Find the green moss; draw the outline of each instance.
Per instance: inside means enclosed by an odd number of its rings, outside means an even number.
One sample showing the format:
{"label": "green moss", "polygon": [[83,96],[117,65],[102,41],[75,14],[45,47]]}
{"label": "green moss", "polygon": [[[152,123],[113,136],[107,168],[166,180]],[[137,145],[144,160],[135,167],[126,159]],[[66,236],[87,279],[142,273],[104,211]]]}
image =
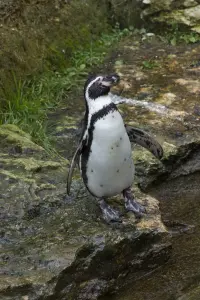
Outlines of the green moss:
{"label": "green moss", "polygon": [[0,139],[1,147],[6,148],[12,146],[19,146],[21,150],[29,148],[35,151],[43,151],[44,149],[33,142],[32,143],[30,135],[24,132],[16,126],[11,124],[0,125]]}
{"label": "green moss", "polygon": [[191,29],[196,32],[200,34],[200,25],[196,26],[193,26]]}
{"label": "green moss", "polygon": [[[0,160],[0,164],[3,166],[0,170],[0,177],[14,180],[14,182],[12,181],[8,184],[15,185],[15,180],[24,183],[33,184],[37,187],[36,181],[47,176],[47,174],[53,174],[53,177],[56,171],[58,175],[59,174],[63,174],[63,170],[65,173],[68,162],[66,159],[58,160],[60,161],[51,160],[48,158],[43,148],[37,145],[30,140],[30,135],[24,132],[14,125],[7,124],[0,126],[0,141],[1,147]],[[55,185],[47,183],[42,183],[42,186],[40,183],[40,189],[55,189]],[[14,154],[10,156],[10,152]],[[33,152],[35,152],[33,157]]]}
{"label": "green moss", "polygon": [[41,190],[49,189],[50,190],[55,190],[56,188],[56,186],[55,185],[46,183],[47,184],[41,184],[40,187]]}
{"label": "green moss", "polygon": [[177,151],[177,147],[175,145],[165,142],[163,144],[164,154],[163,158],[164,160],[168,160],[170,156],[176,155],[178,150]]}
{"label": "green moss", "polygon": [[36,182],[34,181],[36,180],[29,178],[25,177],[27,176],[22,176],[21,174],[19,175],[7,170],[2,170],[1,168],[0,173],[2,175],[3,175],[8,178],[15,179],[18,181],[18,185],[20,180],[21,181],[22,180],[23,182],[31,184]]}
{"label": "green moss", "polygon": [[166,12],[162,12],[158,15],[160,16],[154,17],[155,22],[156,21],[163,22],[167,22],[169,24],[180,23],[188,25],[190,24],[190,22],[185,15],[184,10],[174,10],[171,12],[166,14]]}
{"label": "green moss", "polygon": [[22,167],[24,171],[32,172],[40,170],[40,172],[43,171],[43,172],[47,170],[47,169],[52,170],[53,170],[57,169],[61,167],[60,163],[52,161],[44,161],[32,158],[15,158],[13,161],[13,158],[3,158],[2,161],[0,157],[0,161],[4,163],[5,164],[11,165],[13,167],[17,166],[18,167]]}
{"label": "green moss", "polygon": [[5,124],[0,127],[0,135],[6,133],[10,135],[16,134],[27,139],[30,139],[31,138],[29,134],[25,132],[15,125],[11,124]]}

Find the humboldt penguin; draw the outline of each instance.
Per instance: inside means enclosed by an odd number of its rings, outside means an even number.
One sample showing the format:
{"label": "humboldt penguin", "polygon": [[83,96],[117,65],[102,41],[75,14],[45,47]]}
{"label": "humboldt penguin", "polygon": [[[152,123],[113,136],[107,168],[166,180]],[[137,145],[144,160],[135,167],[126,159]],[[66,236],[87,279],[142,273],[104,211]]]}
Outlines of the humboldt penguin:
{"label": "humboldt penguin", "polygon": [[103,214],[103,218],[108,222],[113,222],[120,221],[120,214],[105,202],[106,198],[122,193],[125,203],[125,207],[127,211],[132,211],[137,217],[141,217],[145,212],[145,208],[135,200],[131,190],[132,182],[133,184],[135,170],[132,155],[131,143],[134,142],[146,148],[156,157],[161,159],[163,155],[163,150],[161,146],[155,139],[145,132],[141,130],[124,124],[122,117],[117,107],[113,102],[109,92],[111,87],[120,81],[120,77],[116,74],[102,76],[100,75],[91,77],[86,81],[84,89],[84,95],[86,108],[85,112],[83,129],[81,139],[72,159],[67,180],[67,192],[69,195],[73,172],[76,162],[78,162],[82,178],[86,187],[91,194],[98,199],[99,204]]}

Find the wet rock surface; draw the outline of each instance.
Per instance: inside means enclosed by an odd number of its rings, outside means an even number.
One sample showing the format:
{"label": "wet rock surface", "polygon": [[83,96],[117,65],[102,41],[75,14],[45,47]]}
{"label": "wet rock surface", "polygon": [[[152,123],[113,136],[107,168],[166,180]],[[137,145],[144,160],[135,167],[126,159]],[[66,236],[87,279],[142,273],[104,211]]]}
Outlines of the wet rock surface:
{"label": "wet rock surface", "polygon": [[[199,68],[197,65],[199,49],[199,45],[191,46],[180,46],[178,47],[168,46],[155,39],[153,42],[143,41],[128,42],[122,47],[118,59],[115,63],[115,71],[119,73],[122,77],[121,86],[116,88],[115,93],[120,93],[120,98],[124,98],[126,103],[121,106],[120,108],[126,122],[130,125],[139,127],[156,135],[157,139],[162,143],[164,150],[164,156],[162,160],[162,164],[154,159],[146,150],[136,148],[134,152],[136,163],[140,171],[140,165],[144,166],[146,161],[145,173],[149,175],[146,182],[144,173],[140,179],[140,183],[147,187],[150,182],[151,176],[155,181],[157,175],[158,180],[164,180],[160,175],[167,176],[176,173],[177,176],[182,176],[180,169],[184,169],[183,164],[191,164],[190,172],[185,171],[185,174],[193,173],[198,171],[197,163],[191,160],[193,156],[198,155],[200,147],[200,143],[199,134],[200,130],[199,121],[200,121],[198,108],[199,104],[199,81],[197,69]],[[150,169],[148,172],[148,165],[150,165]],[[153,168],[151,164],[155,164]]]}
{"label": "wet rock surface", "polygon": [[[192,45],[168,46],[155,36],[153,38],[146,33],[132,39],[128,39],[121,44],[112,62],[115,66],[113,70],[121,75],[121,84],[113,90],[113,98],[116,103],[124,100],[124,104],[118,106],[127,124],[141,128],[156,136],[163,146],[164,152],[162,163],[156,160],[145,150],[135,146],[133,154],[136,164],[137,182],[142,190],[159,200],[163,220],[173,237],[172,241],[173,247],[172,257],[167,264],[156,272],[138,280],[133,278],[127,291],[114,297],[109,296],[102,299],[129,300],[137,300],[145,297],[149,300],[198,299],[199,295],[199,244],[198,234],[200,229],[199,218],[199,204],[200,190],[199,186],[200,174],[199,157],[200,159],[199,115],[199,44]],[[75,101],[75,105],[84,109],[84,102],[82,98]],[[80,112],[74,112],[74,125],[78,123]]]}
{"label": "wet rock surface", "polygon": [[73,180],[73,197],[66,197],[66,176],[68,163],[67,159],[49,157],[42,148],[32,142],[30,136],[13,125],[2,125],[0,129],[0,188],[1,192],[0,201],[0,296],[1,300],[36,299],[96,299],[106,293],[115,291],[124,285],[127,280],[142,275],[169,260],[171,249],[169,234],[161,220],[157,200],[138,191],[137,196],[140,202],[145,205],[147,212],[146,216],[139,221],[135,219],[133,214],[128,215],[124,210],[124,206],[119,198],[111,200],[112,205],[117,207],[123,215],[121,224],[108,225],[103,222],[100,210],[95,200],[85,190],[80,180]]}
{"label": "wet rock surface", "polygon": [[200,171],[199,108],[199,44],[184,46],[168,46],[159,41],[156,37],[150,41],[142,37],[138,40],[128,41],[121,46],[115,65],[115,71],[121,75],[121,85],[113,91],[125,99],[126,104],[119,106],[126,122],[154,134],[164,147],[164,156],[161,164],[157,161],[145,150],[135,147],[134,153],[138,183],[143,190],[160,201],[160,207],[164,223],[172,234],[172,257],[166,265],[148,276],[139,280],[133,281],[127,289],[117,296],[104,299],[127,300],[149,299],[147,300],[196,299],[200,298],[199,287],[199,272],[200,268],[199,261],[199,234],[200,230],[199,215],[200,209],[199,205],[200,193]]}

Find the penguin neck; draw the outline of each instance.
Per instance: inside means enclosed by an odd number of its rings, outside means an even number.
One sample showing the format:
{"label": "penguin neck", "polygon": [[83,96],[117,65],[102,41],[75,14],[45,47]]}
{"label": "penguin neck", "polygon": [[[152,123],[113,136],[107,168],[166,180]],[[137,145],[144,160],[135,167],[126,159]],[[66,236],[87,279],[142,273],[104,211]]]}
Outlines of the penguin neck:
{"label": "penguin neck", "polygon": [[96,100],[91,100],[87,102],[88,113],[89,115],[93,115],[95,113],[99,111],[103,108],[107,106],[112,103],[111,97],[108,95],[104,95],[106,96],[101,96],[95,99]]}
{"label": "penguin neck", "polygon": [[[94,123],[95,122],[99,117],[101,118],[102,116],[98,114],[100,111],[104,113],[102,114],[107,114],[110,110],[111,109],[116,109],[114,104],[109,95],[105,95],[107,96],[101,96],[95,99],[96,100],[91,99],[90,98],[88,102],[86,99],[86,108],[84,122],[84,127],[85,129],[83,134],[83,138],[85,138],[87,136],[89,127],[93,124],[93,123],[91,125],[92,118],[96,120],[93,120]],[[112,106],[112,108],[109,107]],[[104,110],[105,108],[105,112]]]}

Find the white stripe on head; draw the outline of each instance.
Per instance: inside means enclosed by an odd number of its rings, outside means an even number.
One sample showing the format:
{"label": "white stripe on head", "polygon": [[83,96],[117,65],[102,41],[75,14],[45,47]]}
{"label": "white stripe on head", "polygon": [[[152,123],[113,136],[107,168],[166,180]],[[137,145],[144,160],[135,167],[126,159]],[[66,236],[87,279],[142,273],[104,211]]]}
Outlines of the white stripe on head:
{"label": "white stripe on head", "polygon": [[99,76],[97,77],[90,82],[87,87],[85,93],[85,98],[87,101],[88,102],[92,100],[95,100],[91,98],[89,96],[89,90],[90,88],[96,81],[101,80],[102,82],[103,78],[102,76]]}
{"label": "white stripe on head", "polygon": [[99,96],[98,98],[94,99],[90,98],[89,95],[89,90],[92,85],[97,81],[99,80],[100,83],[102,83],[104,78],[103,76],[98,76],[90,82],[86,88],[85,93],[85,100],[87,101],[88,109],[88,124],[85,132],[84,137],[86,137],[88,132],[88,128],[90,127],[90,123],[91,121],[92,115],[100,110],[105,106],[109,105],[112,101],[112,100],[109,94],[104,96]]}

